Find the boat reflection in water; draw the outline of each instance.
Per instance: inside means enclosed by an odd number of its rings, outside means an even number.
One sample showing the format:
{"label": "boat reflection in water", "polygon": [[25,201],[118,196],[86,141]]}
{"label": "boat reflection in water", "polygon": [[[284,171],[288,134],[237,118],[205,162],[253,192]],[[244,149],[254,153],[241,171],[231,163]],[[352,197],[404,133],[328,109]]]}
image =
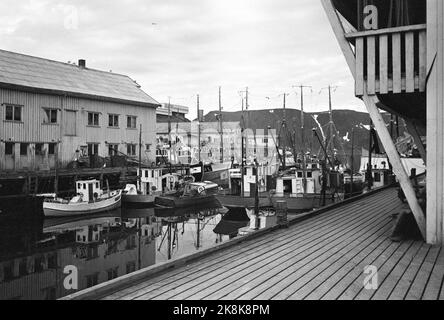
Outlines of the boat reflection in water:
{"label": "boat reflection in water", "polygon": [[[153,213],[141,217],[124,214],[118,209],[108,212],[80,217],[44,219],[40,203],[27,208],[27,211],[10,211],[1,217],[0,244],[0,299],[24,299],[53,300],[99,284],[152,265],[156,264],[156,237],[160,235],[161,228]],[[65,281],[69,274],[64,272],[66,268],[78,271],[70,274],[72,282]]]}
{"label": "boat reflection in water", "polygon": [[[51,300],[59,298],[150,266],[213,246],[221,241],[229,240],[228,236],[218,235],[212,231],[220,221],[224,211],[219,206],[207,207],[196,207],[186,210],[177,210],[134,209],[124,208],[92,215],[45,219],[43,214],[41,201],[36,203],[30,200],[28,205],[5,210],[0,215],[0,300],[20,299],[25,300]],[[77,269],[77,279],[76,283],[67,281],[68,277],[74,275],[67,272],[66,267]]]}
{"label": "boat reflection in water", "polygon": [[213,231],[215,227],[222,219],[222,214],[226,211],[217,201],[210,205],[194,206],[191,208],[162,208],[158,207],[154,209],[155,215],[162,223],[162,237],[158,239],[157,249],[158,251],[157,258],[157,262],[163,262],[193,253],[204,248],[208,248],[223,241],[229,240],[229,238],[215,233]]}

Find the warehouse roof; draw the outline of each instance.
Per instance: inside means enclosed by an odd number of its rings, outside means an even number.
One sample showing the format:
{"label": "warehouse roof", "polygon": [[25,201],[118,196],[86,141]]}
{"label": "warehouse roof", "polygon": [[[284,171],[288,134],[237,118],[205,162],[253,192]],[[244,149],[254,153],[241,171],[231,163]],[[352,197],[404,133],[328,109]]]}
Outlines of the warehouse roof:
{"label": "warehouse roof", "polygon": [[79,65],[54,61],[7,51],[0,50],[0,87],[23,90],[34,92],[46,93],[88,98],[101,100],[105,100],[151,107],[158,107],[160,104],[142,90],[136,82],[127,76],[110,72],[101,71],[88,68],[79,61]]}

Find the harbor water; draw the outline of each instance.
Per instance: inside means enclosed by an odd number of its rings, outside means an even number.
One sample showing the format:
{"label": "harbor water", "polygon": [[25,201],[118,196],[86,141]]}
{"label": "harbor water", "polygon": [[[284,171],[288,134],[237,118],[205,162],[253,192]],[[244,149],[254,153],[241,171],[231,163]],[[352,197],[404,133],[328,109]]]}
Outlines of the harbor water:
{"label": "harbor water", "polygon": [[[219,224],[219,230],[224,230],[220,225],[225,208],[193,208],[192,210],[157,214],[155,208],[142,209],[125,208],[93,215],[74,217],[45,219],[42,210],[42,201],[37,199],[3,201],[0,216],[0,300],[20,300],[25,299],[54,300],[93,286],[154,265],[208,248],[228,240],[237,234],[237,230],[219,231],[226,234],[216,234],[214,230]],[[245,227],[249,224],[245,221],[237,224],[235,228]]]}

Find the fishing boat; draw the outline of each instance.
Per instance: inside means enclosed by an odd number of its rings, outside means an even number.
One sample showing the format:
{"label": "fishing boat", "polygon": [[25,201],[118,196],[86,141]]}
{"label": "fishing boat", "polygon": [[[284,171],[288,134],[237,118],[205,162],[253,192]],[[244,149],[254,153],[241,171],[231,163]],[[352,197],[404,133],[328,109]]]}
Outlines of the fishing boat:
{"label": "fishing boat", "polygon": [[156,197],[155,200],[155,205],[158,206],[170,208],[186,208],[190,207],[199,206],[206,204],[219,203],[215,197],[218,190],[218,185],[212,182],[207,181],[203,182],[195,182],[185,181],[183,185],[179,190],[174,193]]}
{"label": "fishing boat", "polygon": [[210,181],[220,186],[224,187],[228,186],[229,181],[229,177],[228,172],[232,166],[232,162],[225,162],[223,163],[216,163],[202,164],[202,163],[190,166],[190,174],[194,177],[196,181]]}
{"label": "fishing boat", "polygon": [[[333,191],[340,188],[340,179],[333,173],[329,174],[326,183],[329,188],[323,196],[322,192],[322,172],[318,163],[315,161],[306,163],[307,168],[303,170],[300,165],[278,173],[274,165],[252,166],[247,166],[243,169],[245,173],[242,178],[240,170],[233,169],[229,171],[230,177],[230,188],[225,190],[217,195],[217,198],[224,207],[235,207],[254,208],[256,204],[255,191],[258,187],[258,199],[257,203],[259,208],[265,208],[276,207],[278,202],[285,201],[289,212],[296,213],[309,211],[335,202],[338,195]],[[243,182],[243,196],[241,188]]]}
{"label": "fishing boat", "polygon": [[122,195],[122,191],[120,190],[104,192],[100,187],[100,182],[97,180],[90,180],[86,181],[76,181],[76,196],[70,199],[52,198],[54,199],[45,199],[43,203],[43,209],[45,217],[53,217],[70,216],[90,214],[116,209],[121,207]]}
{"label": "fishing boat", "polygon": [[143,194],[139,192],[136,186],[128,183],[122,193],[122,203],[132,205],[130,204],[147,206],[153,206],[155,197],[154,195],[147,194]]}

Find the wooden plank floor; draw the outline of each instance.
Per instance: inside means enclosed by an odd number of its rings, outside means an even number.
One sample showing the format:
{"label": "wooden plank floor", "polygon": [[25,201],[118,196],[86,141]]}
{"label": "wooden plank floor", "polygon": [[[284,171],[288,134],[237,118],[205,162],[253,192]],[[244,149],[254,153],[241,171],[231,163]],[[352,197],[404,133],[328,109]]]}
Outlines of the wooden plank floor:
{"label": "wooden plank floor", "polygon": [[[399,212],[402,206],[395,189],[389,189],[301,222],[287,229],[274,231],[258,239],[250,240],[207,256],[201,260],[159,275],[113,293],[103,299],[133,299],[144,300],[151,299],[196,300],[200,299],[211,300],[258,300],[345,299],[424,299],[429,300],[444,299],[443,281],[444,277],[444,253],[441,247],[431,247],[422,242],[407,241],[399,243],[392,242],[389,238],[393,222],[392,214]],[[370,265],[378,267],[378,290],[368,290],[364,288],[364,268]]]}

